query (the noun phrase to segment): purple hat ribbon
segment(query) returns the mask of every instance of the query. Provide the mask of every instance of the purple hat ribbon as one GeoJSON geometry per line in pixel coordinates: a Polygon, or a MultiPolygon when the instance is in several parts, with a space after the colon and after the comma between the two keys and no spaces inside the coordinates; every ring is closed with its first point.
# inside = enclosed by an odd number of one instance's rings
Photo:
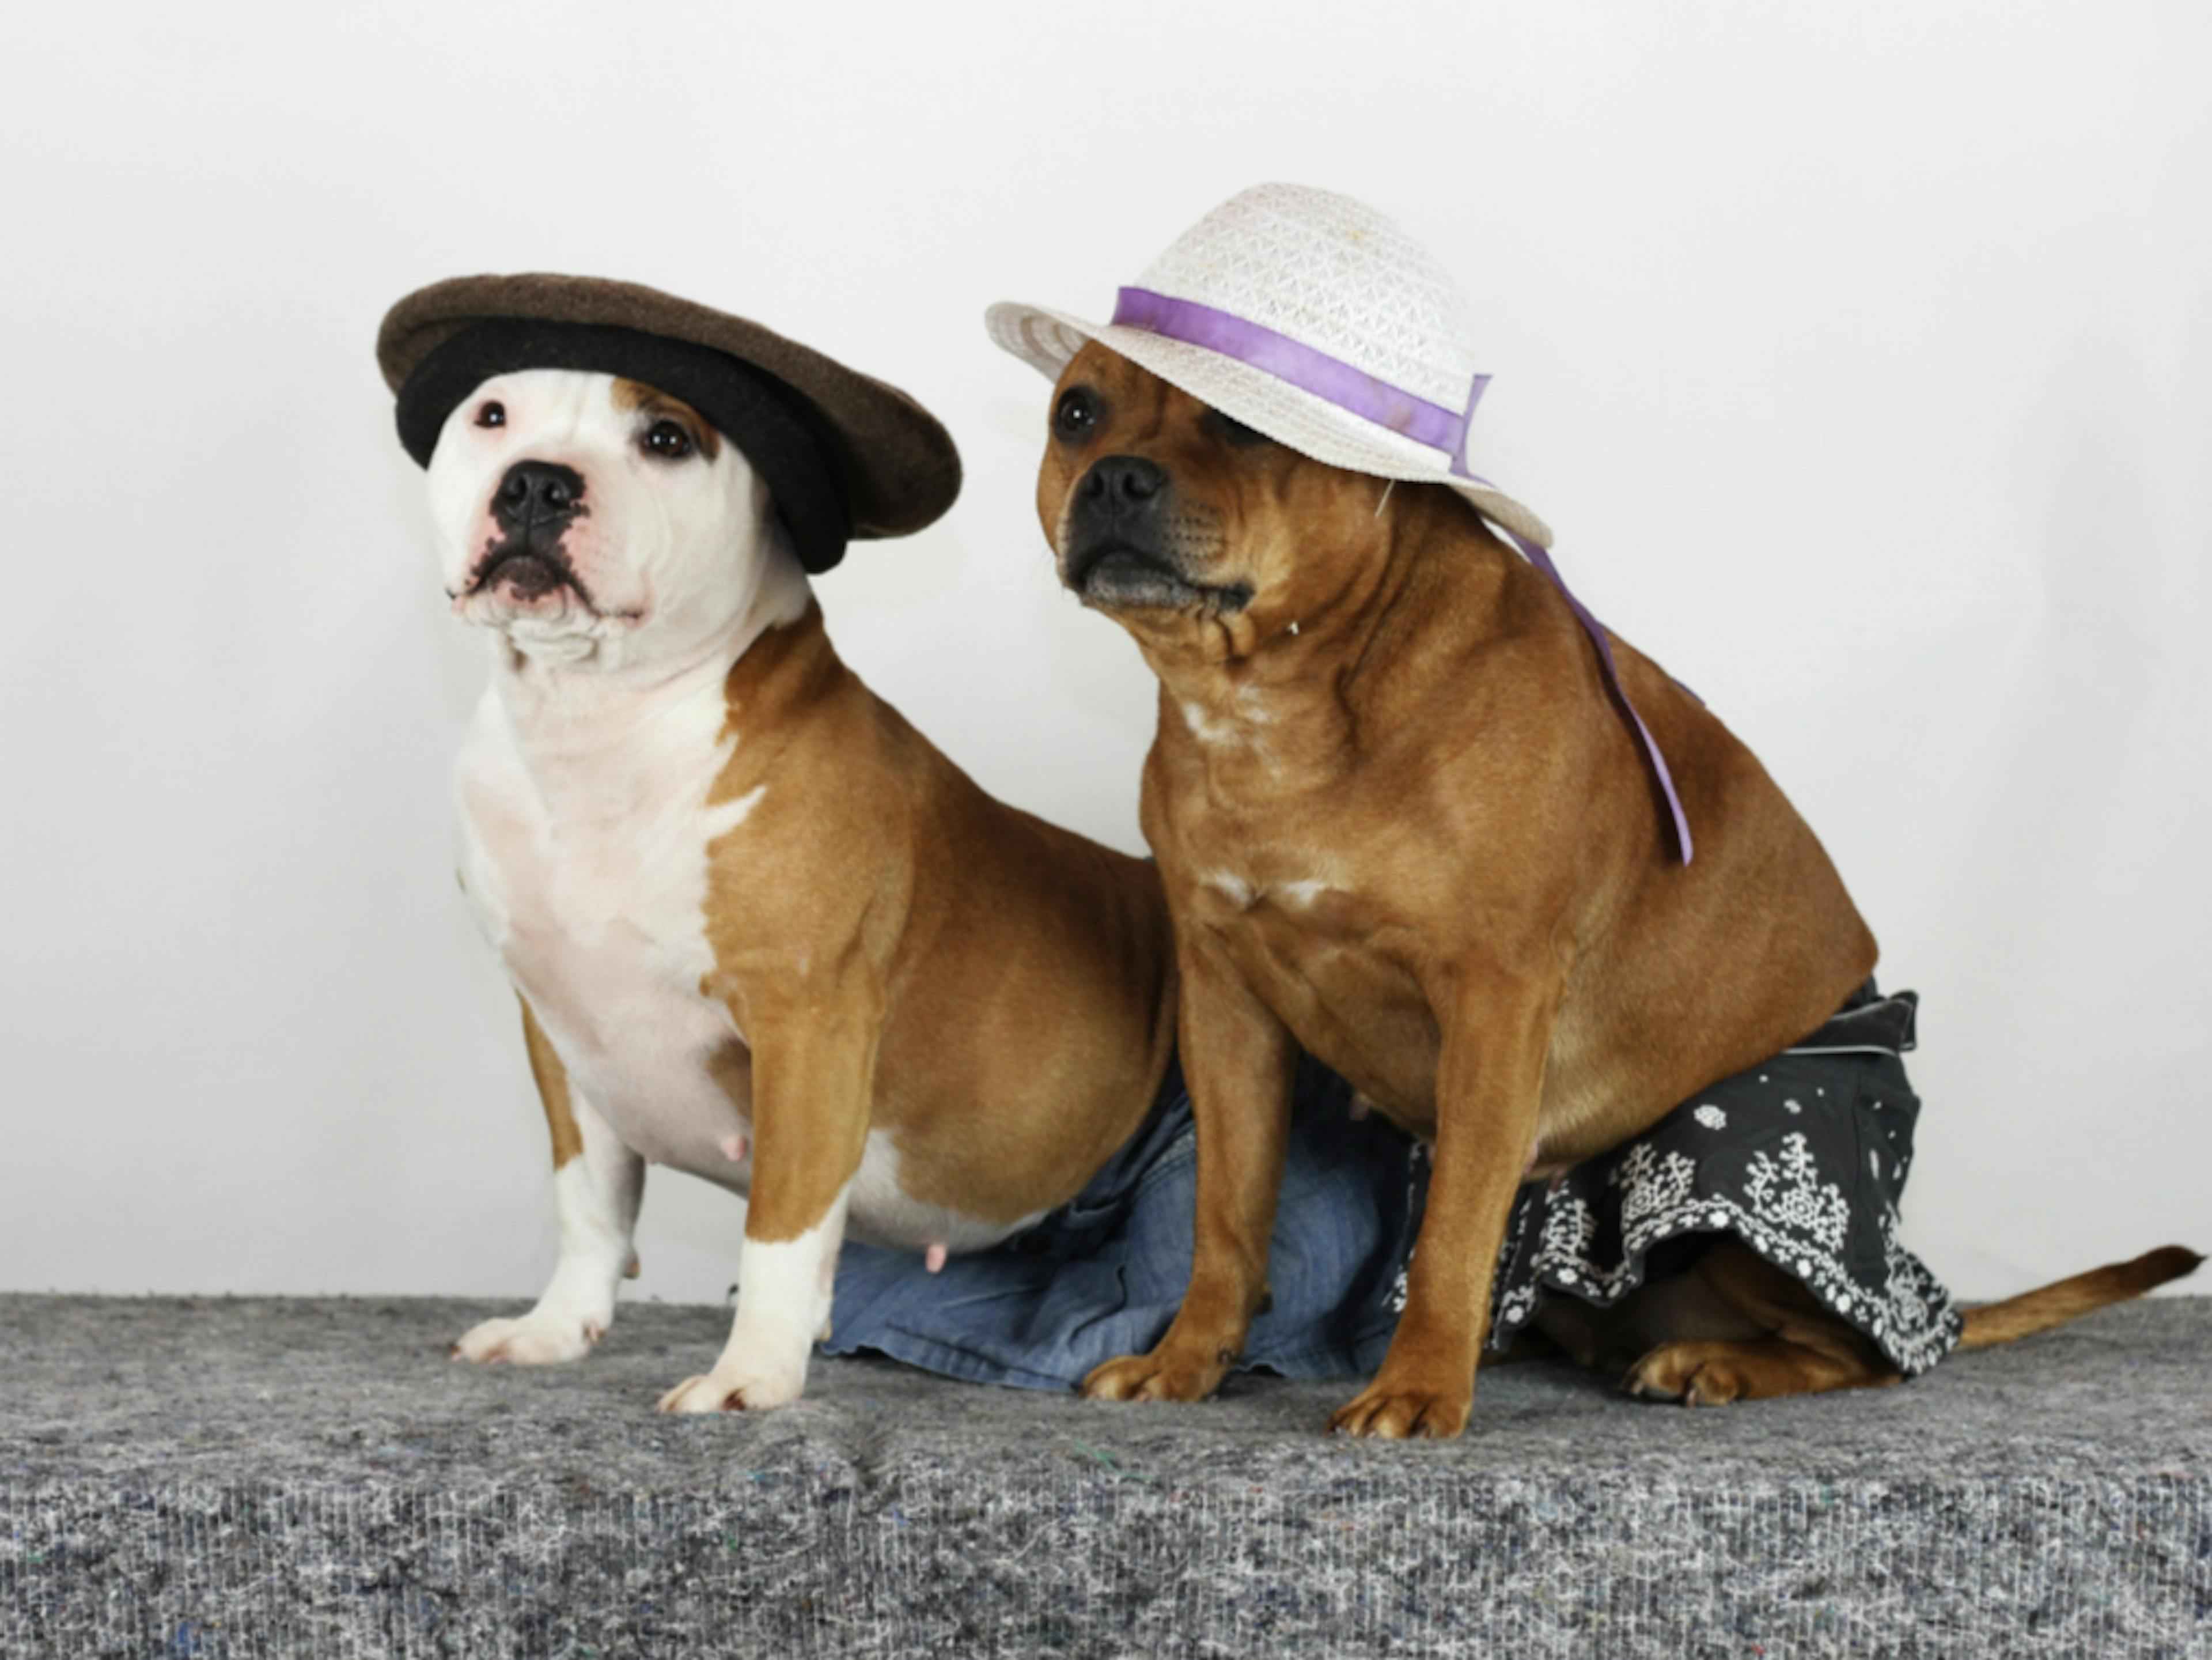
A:
{"type": "MultiPolygon", "coordinates": [[[[1496,488],[1468,470],[1465,453],[1472,417],[1491,377],[1475,374],[1464,411],[1457,414],[1283,334],[1216,308],[1138,288],[1120,289],[1112,325],[1143,331],[1195,345],[1249,364],[1369,422],[1443,452],[1450,459],[1450,474],[1486,488],[1496,488]]],[[[1685,811],[1659,745],[1626,693],[1606,629],[1571,593],[1544,548],[1500,525],[1523,556],[1558,589],[1596,648],[1603,677],[1635,732],[1672,816],[1682,864],[1692,861],[1692,841],[1685,811]]]]}

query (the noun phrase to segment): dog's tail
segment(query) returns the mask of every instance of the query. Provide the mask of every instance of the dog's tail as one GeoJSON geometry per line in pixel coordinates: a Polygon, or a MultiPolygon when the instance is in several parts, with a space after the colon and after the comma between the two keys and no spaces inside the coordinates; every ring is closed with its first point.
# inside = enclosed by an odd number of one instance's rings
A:
{"type": "Polygon", "coordinates": [[[2191,1274],[2205,1260],[2200,1254],[2175,1244],[2154,1250],[2130,1261],[2106,1265],[1995,1303],[1966,1310],[1960,1348],[1971,1351],[2002,1344],[2063,1324],[2101,1306],[2136,1297],[2160,1285],[2191,1274]]]}

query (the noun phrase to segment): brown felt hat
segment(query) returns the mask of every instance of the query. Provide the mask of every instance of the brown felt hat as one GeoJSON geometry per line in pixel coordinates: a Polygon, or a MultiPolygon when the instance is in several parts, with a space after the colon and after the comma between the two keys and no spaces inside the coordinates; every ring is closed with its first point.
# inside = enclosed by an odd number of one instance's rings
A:
{"type": "MultiPolygon", "coordinates": [[[[533,366],[598,368],[647,380],[696,404],[709,420],[746,428],[726,435],[754,459],[798,445],[822,458],[811,471],[831,475],[846,527],[855,538],[896,537],[921,529],[944,514],[957,496],[962,477],[957,449],[942,424],[906,393],[752,322],[637,283],[550,274],[455,277],[416,290],[389,309],[378,332],[377,357],[386,383],[398,397],[402,443],[426,466],[439,429],[453,408],[489,374],[533,366]]],[[[810,470],[785,459],[786,481],[772,465],[762,468],[778,496],[803,495],[810,470]]],[[[826,569],[842,550],[817,550],[808,568],[826,569]]]]}

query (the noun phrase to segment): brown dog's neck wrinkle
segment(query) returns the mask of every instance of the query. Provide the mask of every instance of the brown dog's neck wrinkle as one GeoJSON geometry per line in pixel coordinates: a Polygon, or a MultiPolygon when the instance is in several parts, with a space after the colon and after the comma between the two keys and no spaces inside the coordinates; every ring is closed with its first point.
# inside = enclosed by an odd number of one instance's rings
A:
{"type": "Polygon", "coordinates": [[[1386,680],[1403,647],[1437,615],[1430,590],[1437,587],[1437,569],[1421,556],[1430,530],[1418,500],[1410,500],[1387,520],[1373,565],[1373,575],[1345,611],[1343,634],[1348,651],[1334,684],[1337,696],[1347,708],[1354,708],[1378,680],[1386,680]]]}
{"type": "Polygon", "coordinates": [[[1440,486],[1401,489],[1376,559],[1375,579],[1346,622],[1346,652],[1335,684],[1340,700],[1352,711],[1378,717],[1406,683],[1429,690],[1443,680],[1429,660],[1439,654],[1462,654],[1469,644],[1513,627],[1502,605],[1507,566],[1518,562],[1464,502],[1440,486]],[[1471,522],[1481,533],[1472,539],[1466,533],[1471,522]]]}

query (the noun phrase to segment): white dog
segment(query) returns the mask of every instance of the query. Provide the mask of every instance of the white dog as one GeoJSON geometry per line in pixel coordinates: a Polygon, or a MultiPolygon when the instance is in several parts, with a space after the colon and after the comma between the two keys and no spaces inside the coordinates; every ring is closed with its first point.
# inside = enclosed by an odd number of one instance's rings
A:
{"type": "Polygon", "coordinates": [[[842,1234],[932,1254],[993,1244],[1075,1194],[1150,1109],[1173,1045],[1173,988],[1164,905],[1150,868],[991,801],[845,669],[830,649],[801,563],[763,475],[693,404],[625,375],[577,368],[518,368],[474,384],[437,426],[427,474],[445,585],[456,616],[494,632],[493,674],[459,761],[464,888],[522,998],[527,1046],[553,1133],[560,1258],[535,1308],[471,1329],[455,1347],[466,1359],[539,1363],[580,1359],[609,1329],[649,1162],[666,1164],[750,1196],[733,1329],[719,1361],[662,1400],[669,1411],[775,1406],[801,1393],[812,1341],[825,1327],[842,1234]]]}

